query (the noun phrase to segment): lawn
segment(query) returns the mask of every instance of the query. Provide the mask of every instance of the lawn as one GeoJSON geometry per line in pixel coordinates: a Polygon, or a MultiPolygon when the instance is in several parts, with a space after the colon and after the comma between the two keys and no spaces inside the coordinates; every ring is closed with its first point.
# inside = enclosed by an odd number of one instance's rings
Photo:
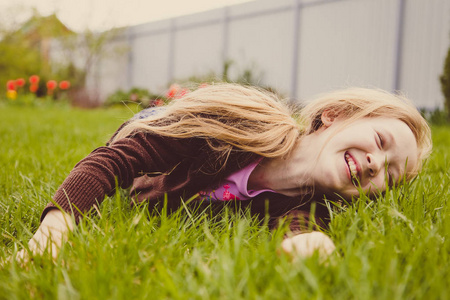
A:
{"type": "Polygon", "coordinates": [[[130,208],[125,191],[105,201],[100,208],[100,214],[84,220],[75,230],[54,263],[48,253],[23,266],[9,259],[26,244],[38,226],[41,211],[73,166],[96,147],[101,146],[122,122],[133,115],[133,111],[126,109],[75,110],[63,105],[45,105],[34,107],[0,105],[0,261],[8,261],[0,266],[0,299],[267,299],[450,299],[450,210],[449,206],[450,126],[433,126],[434,152],[426,164],[424,172],[411,184],[399,189],[390,191],[382,198],[372,202],[363,196],[350,205],[334,209],[332,221],[327,231],[335,243],[338,250],[325,262],[316,256],[306,259],[293,260],[285,255],[277,254],[284,230],[270,232],[265,226],[257,226],[255,221],[245,213],[237,215],[225,211],[214,219],[206,212],[184,210],[172,215],[149,213],[147,207],[130,208]]]}

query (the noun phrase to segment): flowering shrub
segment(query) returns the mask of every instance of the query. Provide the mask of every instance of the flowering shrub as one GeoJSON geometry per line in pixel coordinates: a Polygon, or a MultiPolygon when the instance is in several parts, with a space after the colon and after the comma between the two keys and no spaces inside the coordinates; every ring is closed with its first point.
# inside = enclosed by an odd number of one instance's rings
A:
{"type": "Polygon", "coordinates": [[[166,93],[166,98],[172,100],[170,99],[175,99],[180,98],[187,94],[189,91],[190,90],[186,88],[182,88],[180,85],[176,84],[172,84],[166,93]]]}
{"type": "MultiPolygon", "coordinates": [[[[108,106],[119,104],[126,104],[135,103],[142,107],[142,108],[162,106],[167,104],[174,99],[178,99],[186,95],[190,92],[190,89],[182,86],[178,84],[172,84],[162,95],[154,94],[145,89],[133,88],[126,92],[122,90],[118,90],[107,98],[105,105],[108,106]]],[[[198,85],[198,88],[202,88],[208,86],[207,82],[198,85]]]]}
{"type": "Polygon", "coordinates": [[[127,91],[119,90],[112,94],[108,97],[104,104],[107,106],[120,105],[134,103],[144,107],[153,106],[157,103],[162,105],[160,101],[157,100],[161,97],[157,95],[150,93],[148,90],[135,87],[127,91]]]}
{"type": "Polygon", "coordinates": [[[40,77],[36,75],[32,75],[31,77],[30,75],[29,82],[32,84],[38,84],[40,80],[40,77]]]}
{"type": "Polygon", "coordinates": [[[10,90],[15,90],[16,88],[16,86],[15,81],[11,80],[10,79],[7,83],[7,88],[8,92],[10,90]]]}
{"type": "Polygon", "coordinates": [[[18,87],[22,87],[24,86],[26,82],[25,79],[21,78],[19,78],[15,80],[15,85],[18,87]]]}
{"type": "Polygon", "coordinates": [[[39,89],[39,85],[37,84],[31,84],[29,88],[30,92],[33,93],[37,93],[38,89],[39,89]]]}
{"type": "Polygon", "coordinates": [[[57,86],[57,82],[54,80],[49,80],[46,84],[48,90],[54,90],[57,86]]]}
{"type": "Polygon", "coordinates": [[[15,100],[17,97],[17,92],[14,90],[8,90],[6,94],[6,95],[8,99],[15,100]]]}
{"type": "Polygon", "coordinates": [[[47,90],[47,95],[51,96],[58,85],[56,81],[54,80],[49,80],[49,82],[48,80],[46,84],[47,90]]]}
{"type": "Polygon", "coordinates": [[[65,90],[69,89],[71,85],[70,86],[70,82],[66,80],[64,80],[59,83],[59,87],[61,90],[65,90]]]}
{"type": "Polygon", "coordinates": [[[170,99],[175,98],[175,97],[181,88],[180,87],[178,84],[172,84],[169,88],[167,92],[166,93],[166,98],[170,99]]]}
{"type": "Polygon", "coordinates": [[[8,80],[6,84],[7,89],[6,96],[9,99],[14,100],[17,98],[17,94],[16,87],[17,89],[16,81],[12,80],[8,80]]]}
{"type": "MultiPolygon", "coordinates": [[[[45,87],[40,85],[41,80],[38,75],[33,75],[28,78],[29,86],[28,91],[35,96],[45,95],[45,92],[39,94],[39,91],[46,88],[46,94],[49,96],[54,96],[54,94],[58,88],[62,91],[66,90],[70,88],[70,82],[66,80],[61,81],[58,86],[57,81],[53,80],[49,80],[45,83],[45,87]]],[[[24,78],[20,78],[13,80],[8,80],[6,84],[6,97],[11,100],[16,100],[21,94],[25,95],[26,91],[25,86],[27,82],[24,78]]]]}

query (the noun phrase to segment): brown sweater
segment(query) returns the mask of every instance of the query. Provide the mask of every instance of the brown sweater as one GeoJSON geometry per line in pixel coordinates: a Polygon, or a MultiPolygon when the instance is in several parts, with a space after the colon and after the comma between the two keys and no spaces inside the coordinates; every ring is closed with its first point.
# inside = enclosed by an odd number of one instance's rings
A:
{"type": "MultiPolygon", "coordinates": [[[[89,211],[96,204],[101,203],[106,195],[110,196],[115,193],[116,184],[122,188],[132,187],[131,196],[139,202],[146,201],[156,204],[167,194],[169,209],[176,209],[181,203],[182,199],[188,199],[202,190],[209,188],[233,173],[259,158],[258,155],[234,149],[226,159],[225,167],[221,167],[223,161],[211,148],[205,139],[199,138],[178,139],[160,136],[149,133],[138,133],[132,137],[122,139],[109,146],[98,148],[77,164],[56,192],[54,200],[62,209],[74,215],[76,220],[80,219],[82,213],[89,211]]],[[[250,205],[252,213],[257,215],[262,219],[268,213],[271,228],[277,226],[278,219],[288,214],[292,216],[291,229],[297,231],[304,231],[308,221],[311,201],[302,201],[301,197],[292,198],[272,193],[262,193],[253,199],[239,202],[242,208],[250,205]]],[[[321,226],[327,217],[327,209],[319,203],[316,207],[316,220],[321,226]]],[[[41,221],[50,209],[56,208],[54,204],[50,203],[46,206],[41,217],[41,221]]]]}

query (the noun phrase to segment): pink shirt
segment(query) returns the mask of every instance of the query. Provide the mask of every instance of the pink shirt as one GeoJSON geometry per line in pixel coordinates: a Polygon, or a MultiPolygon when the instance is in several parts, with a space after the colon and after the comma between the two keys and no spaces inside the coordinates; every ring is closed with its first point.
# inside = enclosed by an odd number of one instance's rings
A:
{"type": "Polygon", "coordinates": [[[257,160],[244,168],[234,173],[229,176],[222,182],[217,186],[210,189],[199,192],[201,200],[208,201],[219,201],[242,200],[246,200],[254,197],[264,192],[275,192],[269,189],[257,190],[248,190],[248,180],[253,170],[254,170],[261,160],[257,160]]]}

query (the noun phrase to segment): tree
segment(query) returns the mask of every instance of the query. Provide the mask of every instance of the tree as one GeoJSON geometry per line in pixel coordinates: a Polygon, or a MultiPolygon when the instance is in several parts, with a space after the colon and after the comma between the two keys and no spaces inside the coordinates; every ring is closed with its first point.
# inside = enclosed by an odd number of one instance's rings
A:
{"type": "Polygon", "coordinates": [[[440,76],[441,88],[443,94],[445,99],[444,101],[444,105],[447,113],[447,118],[449,122],[450,120],[450,49],[449,47],[447,54],[444,65],[443,74],[440,76]]]}
{"type": "Polygon", "coordinates": [[[53,58],[55,62],[59,62],[62,68],[59,72],[64,73],[73,81],[76,88],[72,90],[71,96],[73,104],[78,106],[89,107],[101,105],[101,100],[95,90],[86,90],[86,84],[87,76],[93,72],[93,68],[98,64],[99,60],[109,55],[114,55],[128,50],[125,47],[115,46],[110,42],[122,34],[122,29],[112,29],[104,32],[94,32],[88,29],[82,33],[75,36],[71,36],[59,38],[54,45],[55,52],[53,58]]]}
{"type": "MultiPolygon", "coordinates": [[[[74,35],[54,14],[46,17],[41,16],[35,11],[31,18],[22,24],[11,27],[2,26],[0,45],[0,83],[6,83],[9,79],[24,78],[37,73],[42,79],[59,79],[59,74],[55,73],[50,58],[50,45],[53,38],[58,37],[74,35]]],[[[0,84],[0,92],[4,92],[6,88],[5,84],[0,84]]]]}
{"type": "Polygon", "coordinates": [[[26,22],[8,28],[0,26],[0,84],[0,93],[4,93],[6,89],[6,82],[11,79],[26,78],[34,74],[40,75],[42,83],[52,78],[57,81],[68,79],[71,83],[71,91],[69,95],[73,104],[81,106],[95,106],[101,103],[94,91],[87,92],[86,87],[86,77],[103,56],[124,50],[117,47],[111,48],[111,41],[123,30],[115,29],[98,33],[87,30],[79,35],[69,29],[53,14],[49,16],[41,16],[35,10],[33,14],[26,22]]]}

